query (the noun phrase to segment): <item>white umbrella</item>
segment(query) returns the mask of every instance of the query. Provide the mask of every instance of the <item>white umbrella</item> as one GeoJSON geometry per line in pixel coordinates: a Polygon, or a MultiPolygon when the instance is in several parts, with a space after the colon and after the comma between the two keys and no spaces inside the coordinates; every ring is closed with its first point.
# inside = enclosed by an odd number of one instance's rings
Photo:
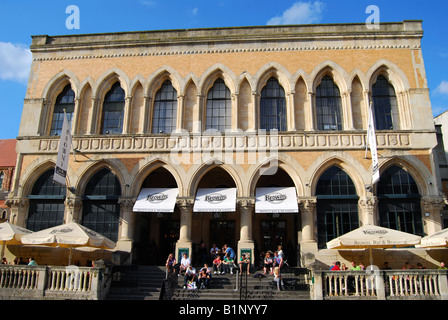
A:
{"type": "Polygon", "coordinates": [[[442,230],[431,235],[426,236],[421,239],[421,244],[417,246],[415,246],[419,248],[424,247],[432,248],[430,247],[439,248],[448,247],[448,228],[443,230],[442,230]]]}
{"type": "Polygon", "coordinates": [[[43,245],[55,247],[64,247],[70,249],[69,260],[69,266],[71,263],[72,249],[78,247],[88,247],[104,249],[112,249],[115,247],[115,243],[111,240],[100,234],[86,227],[74,222],[53,227],[30,234],[22,237],[22,244],[39,245],[43,245]]]}
{"type": "Polygon", "coordinates": [[[32,233],[32,231],[12,224],[8,222],[5,222],[0,224],[0,240],[3,244],[2,247],[1,256],[3,259],[6,244],[13,245],[20,245],[22,244],[21,239],[22,236],[28,234],[32,233]]]}
{"type": "Polygon", "coordinates": [[[378,226],[369,225],[365,225],[330,241],[326,244],[328,249],[369,249],[370,257],[370,264],[373,265],[371,248],[386,248],[405,247],[417,245],[421,242],[421,237],[419,236],[399,231],[378,226]]]}

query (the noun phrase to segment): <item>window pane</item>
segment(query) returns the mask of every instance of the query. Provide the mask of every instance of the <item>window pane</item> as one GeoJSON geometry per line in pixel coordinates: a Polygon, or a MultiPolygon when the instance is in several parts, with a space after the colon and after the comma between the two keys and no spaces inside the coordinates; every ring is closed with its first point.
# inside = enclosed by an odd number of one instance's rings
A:
{"type": "Polygon", "coordinates": [[[329,76],[324,76],[321,81],[320,85],[316,88],[316,108],[318,128],[320,130],[342,130],[341,98],[339,89],[337,86],[329,76]]]}
{"type": "Polygon", "coordinates": [[[270,78],[263,89],[261,93],[260,108],[260,128],[268,131],[270,130],[287,131],[286,118],[286,104],[285,93],[283,88],[280,84],[276,78],[270,78]]]}
{"type": "Polygon", "coordinates": [[[231,129],[231,98],[230,91],[227,87],[222,79],[217,79],[212,87],[209,91],[207,95],[206,116],[206,130],[211,129],[215,129],[222,132],[226,130],[231,129]]]}
{"type": "Polygon", "coordinates": [[[91,178],[86,188],[85,193],[86,198],[83,202],[83,211],[82,224],[91,229],[109,238],[114,241],[117,241],[118,237],[119,220],[120,212],[120,206],[118,202],[118,197],[121,196],[121,189],[118,178],[108,169],[102,169],[91,178]],[[94,196],[96,198],[90,198],[90,196],[94,196]]]}
{"type": "Polygon", "coordinates": [[[375,126],[377,130],[390,130],[394,129],[394,119],[397,118],[397,100],[394,88],[383,75],[379,75],[376,82],[372,87],[372,96],[374,111],[375,122],[375,126]]]}
{"type": "Polygon", "coordinates": [[[377,187],[377,192],[379,203],[380,224],[385,227],[418,235],[423,235],[423,222],[420,201],[420,196],[417,185],[413,177],[402,168],[397,166],[393,166],[381,174],[380,180],[377,187]]]}
{"type": "Polygon", "coordinates": [[[124,107],[125,103],[125,92],[121,87],[119,81],[113,85],[110,91],[106,94],[103,106],[103,119],[102,134],[121,134],[123,130],[124,107]]]}
{"type": "Polygon", "coordinates": [[[58,97],[57,97],[53,112],[53,116],[51,125],[50,136],[60,135],[62,130],[64,111],[65,110],[69,124],[71,126],[75,103],[75,94],[70,85],[67,85],[58,97]]]}
{"type": "Polygon", "coordinates": [[[351,179],[346,172],[337,166],[333,166],[322,174],[318,182],[316,190],[316,194],[318,198],[317,205],[318,239],[318,245],[320,249],[325,248],[327,242],[341,235],[351,231],[359,227],[358,208],[358,200],[355,186],[351,179]],[[349,198],[345,197],[341,199],[341,196],[350,196],[349,198]]]}
{"type": "Polygon", "coordinates": [[[166,81],[159,90],[155,96],[153,118],[152,133],[169,133],[173,132],[176,128],[177,110],[177,92],[172,85],[170,81],[166,81]]]}

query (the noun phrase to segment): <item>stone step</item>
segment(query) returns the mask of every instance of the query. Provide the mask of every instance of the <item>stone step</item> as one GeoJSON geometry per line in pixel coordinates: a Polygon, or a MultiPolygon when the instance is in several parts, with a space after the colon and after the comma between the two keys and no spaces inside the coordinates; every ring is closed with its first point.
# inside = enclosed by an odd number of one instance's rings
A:
{"type": "MultiPolygon", "coordinates": [[[[165,267],[151,266],[137,266],[126,270],[126,278],[134,281],[127,282],[128,286],[123,286],[117,283],[111,287],[107,299],[110,300],[158,300],[160,294],[162,283],[166,276],[165,267]]],[[[247,284],[247,294],[243,295],[243,298],[251,300],[310,300],[310,295],[307,286],[303,284],[304,280],[300,279],[293,273],[287,273],[283,274],[283,280],[285,285],[285,289],[292,289],[291,284],[300,282],[300,286],[294,286],[302,290],[288,291],[289,290],[278,291],[275,284],[273,275],[269,275],[258,277],[258,273],[247,275],[243,275],[243,284],[247,284]]],[[[235,274],[213,274],[211,283],[209,289],[201,289],[191,290],[182,288],[184,280],[183,275],[177,277],[177,288],[173,291],[172,300],[240,300],[240,290],[235,290],[237,283],[241,283],[241,278],[235,274]]]]}

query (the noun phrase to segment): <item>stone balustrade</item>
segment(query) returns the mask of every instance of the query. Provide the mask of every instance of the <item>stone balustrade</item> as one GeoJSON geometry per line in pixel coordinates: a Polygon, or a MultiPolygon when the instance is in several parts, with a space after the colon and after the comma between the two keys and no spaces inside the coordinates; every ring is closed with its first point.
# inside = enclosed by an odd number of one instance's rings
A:
{"type": "Polygon", "coordinates": [[[448,300],[448,279],[446,270],[418,269],[420,270],[411,269],[413,270],[378,270],[356,271],[335,271],[313,270],[313,278],[312,295],[315,300],[344,299],[366,299],[389,300],[403,300],[407,299],[424,300],[448,300]]]}
{"type": "MultiPolygon", "coordinates": [[[[83,153],[132,152],[170,152],[173,148],[184,151],[195,152],[205,151],[210,149],[260,151],[265,149],[268,151],[274,148],[280,151],[309,150],[325,150],[329,148],[352,149],[365,149],[366,141],[365,131],[333,131],[303,132],[298,132],[269,134],[244,132],[207,134],[182,133],[169,135],[85,135],[73,137],[73,145],[76,150],[83,153]]],[[[427,132],[390,131],[392,132],[377,132],[377,140],[378,148],[386,149],[391,148],[408,149],[412,143],[413,148],[424,147],[419,145],[425,140],[427,132]]],[[[52,154],[58,152],[59,137],[23,137],[18,140],[26,144],[21,151],[25,153],[35,153],[52,154]]]]}
{"type": "Polygon", "coordinates": [[[94,268],[70,266],[69,267],[53,266],[22,266],[2,265],[0,268],[0,299],[6,300],[37,299],[42,299],[57,300],[61,299],[82,300],[98,300],[103,299],[106,293],[109,280],[104,268],[94,268]]]}

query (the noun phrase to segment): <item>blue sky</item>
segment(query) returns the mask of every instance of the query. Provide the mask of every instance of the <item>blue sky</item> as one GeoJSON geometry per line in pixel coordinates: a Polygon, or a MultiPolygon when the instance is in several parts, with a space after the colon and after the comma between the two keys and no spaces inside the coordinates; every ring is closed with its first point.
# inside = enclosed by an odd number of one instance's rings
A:
{"type": "Polygon", "coordinates": [[[369,16],[365,10],[370,5],[376,5],[380,10],[380,22],[396,22],[406,20],[423,20],[424,35],[423,42],[423,51],[434,116],[448,110],[448,26],[447,21],[448,1],[440,0],[301,0],[175,0],[126,0],[0,0],[0,110],[4,120],[0,126],[0,139],[15,139],[18,134],[31,57],[29,50],[32,35],[61,35],[128,31],[241,26],[254,26],[272,24],[345,23],[364,23],[369,16]],[[66,21],[70,14],[65,13],[68,5],[76,5],[80,11],[80,29],[67,29],[66,21]]]}

